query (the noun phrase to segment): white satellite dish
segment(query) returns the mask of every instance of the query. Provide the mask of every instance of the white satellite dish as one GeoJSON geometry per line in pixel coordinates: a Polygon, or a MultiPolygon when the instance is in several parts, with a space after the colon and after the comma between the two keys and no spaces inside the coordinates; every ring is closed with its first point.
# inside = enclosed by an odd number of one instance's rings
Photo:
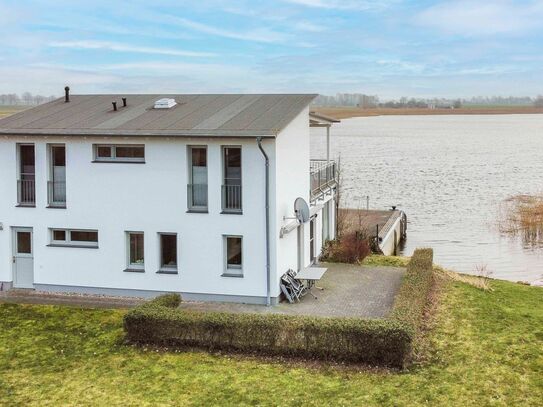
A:
{"type": "Polygon", "coordinates": [[[294,207],[296,217],[300,223],[305,223],[309,220],[310,216],[310,211],[309,207],[307,203],[303,198],[300,197],[295,200],[294,207]]]}

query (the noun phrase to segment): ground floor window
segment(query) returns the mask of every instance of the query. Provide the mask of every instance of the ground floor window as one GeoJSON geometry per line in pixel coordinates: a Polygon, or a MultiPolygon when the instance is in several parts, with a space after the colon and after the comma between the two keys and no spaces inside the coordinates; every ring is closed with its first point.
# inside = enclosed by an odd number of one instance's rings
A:
{"type": "Polygon", "coordinates": [[[224,275],[229,276],[234,276],[239,277],[243,276],[243,267],[242,244],[242,236],[224,236],[225,267],[224,275]]]}
{"type": "Polygon", "coordinates": [[[98,230],[85,230],[79,229],[75,230],[71,229],[50,229],[51,233],[51,242],[50,246],[80,247],[98,248],[98,230]]]}
{"type": "Polygon", "coordinates": [[[144,270],[144,232],[127,232],[128,261],[128,270],[140,271],[144,270]]]}
{"type": "Polygon", "coordinates": [[[159,271],[164,272],[177,272],[177,234],[172,234],[160,233],[160,257],[161,261],[160,264],[161,266],[159,271]]]}

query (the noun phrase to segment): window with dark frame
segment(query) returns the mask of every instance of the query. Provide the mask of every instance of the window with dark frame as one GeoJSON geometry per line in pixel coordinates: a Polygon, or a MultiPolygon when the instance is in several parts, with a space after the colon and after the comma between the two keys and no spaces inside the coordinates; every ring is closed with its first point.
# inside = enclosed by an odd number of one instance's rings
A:
{"type": "Polygon", "coordinates": [[[17,185],[18,204],[21,206],[34,206],[36,198],[35,193],[35,148],[33,144],[18,144],[19,167],[17,185]]]}
{"type": "Polygon", "coordinates": [[[98,248],[98,230],[64,229],[51,229],[51,242],[50,246],[79,247],[98,248]]]}
{"type": "Polygon", "coordinates": [[[139,145],[106,145],[94,144],[94,158],[95,162],[145,162],[145,147],[143,144],[139,145]]]}
{"type": "Polygon", "coordinates": [[[132,269],[143,270],[144,266],[144,232],[127,232],[128,240],[128,269],[132,269]]]}
{"type": "Polygon", "coordinates": [[[242,261],[242,236],[225,236],[225,251],[226,275],[233,275],[240,276],[243,274],[242,269],[243,264],[242,261]]]}
{"type": "Polygon", "coordinates": [[[188,197],[188,206],[189,210],[206,211],[208,206],[208,187],[207,148],[205,147],[189,146],[189,174],[188,197]]]}
{"type": "Polygon", "coordinates": [[[177,234],[160,234],[160,256],[161,261],[160,263],[162,271],[172,271],[177,270],[177,234]]]}
{"type": "Polygon", "coordinates": [[[223,149],[223,175],[222,198],[222,206],[223,212],[230,213],[241,213],[242,209],[242,180],[241,157],[241,147],[233,147],[225,146],[223,149]]]}
{"type": "Polygon", "coordinates": [[[64,208],[66,207],[66,150],[65,145],[56,145],[54,144],[49,146],[49,169],[48,192],[48,205],[53,207],[64,208]]]}

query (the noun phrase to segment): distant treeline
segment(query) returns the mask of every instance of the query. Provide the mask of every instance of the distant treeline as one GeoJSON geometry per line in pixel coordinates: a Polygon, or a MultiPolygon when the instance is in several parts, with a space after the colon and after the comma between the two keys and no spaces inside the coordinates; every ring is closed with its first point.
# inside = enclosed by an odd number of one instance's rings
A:
{"type": "Polygon", "coordinates": [[[8,105],[12,106],[17,105],[21,105],[32,106],[37,105],[51,101],[57,98],[56,96],[50,96],[34,95],[30,92],[26,92],[20,95],[14,93],[8,94],[0,94],[0,105],[8,105]]]}
{"type": "Polygon", "coordinates": [[[520,97],[510,96],[506,97],[500,96],[479,96],[466,99],[430,98],[416,98],[402,97],[399,99],[380,102],[378,95],[368,95],[356,93],[339,93],[334,96],[320,95],[316,98],[313,104],[317,106],[349,106],[365,108],[375,108],[379,107],[388,108],[459,108],[463,106],[530,106],[543,107],[543,96],[540,95],[534,98],[528,96],[520,97]]]}

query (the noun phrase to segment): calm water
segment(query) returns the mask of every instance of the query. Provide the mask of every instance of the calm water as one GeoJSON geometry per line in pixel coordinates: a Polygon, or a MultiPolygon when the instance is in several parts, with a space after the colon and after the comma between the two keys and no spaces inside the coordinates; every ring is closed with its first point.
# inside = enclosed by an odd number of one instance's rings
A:
{"type": "MultiPolygon", "coordinates": [[[[343,188],[342,206],[366,208],[366,196],[370,196],[370,209],[381,209],[396,205],[407,213],[409,221],[408,234],[403,254],[410,256],[415,248],[425,246],[434,247],[436,263],[462,272],[476,274],[476,268],[485,265],[493,277],[512,280],[534,281],[543,278],[543,249],[526,247],[520,240],[501,236],[497,229],[497,217],[500,205],[507,196],[543,192],[543,115],[508,115],[452,116],[385,116],[347,119],[332,128],[333,157],[341,157],[343,188]]],[[[312,158],[325,157],[325,138],[323,129],[312,129],[312,158]]]]}

